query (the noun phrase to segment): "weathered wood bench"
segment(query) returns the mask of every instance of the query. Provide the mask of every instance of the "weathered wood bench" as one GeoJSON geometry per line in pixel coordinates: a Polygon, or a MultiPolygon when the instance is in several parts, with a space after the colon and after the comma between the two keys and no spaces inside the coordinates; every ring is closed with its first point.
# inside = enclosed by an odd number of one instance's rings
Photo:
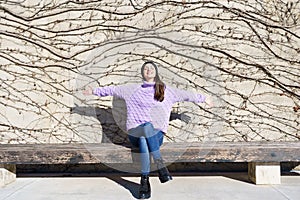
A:
{"type": "MultiPolygon", "coordinates": [[[[248,173],[250,180],[257,184],[280,184],[281,169],[280,168],[280,162],[300,162],[300,142],[236,142],[232,143],[224,142],[218,142],[216,143],[181,143],[164,143],[161,150],[165,161],[167,162],[248,162],[248,173]]],[[[21,164],[73,164],[114,163],[133,163],[133,153],[136,149],[110,143],[102,143],[100,144],[4,144],[0,145],[0,186],[12,182],[16,179],[16,165],[21,164]]]]}

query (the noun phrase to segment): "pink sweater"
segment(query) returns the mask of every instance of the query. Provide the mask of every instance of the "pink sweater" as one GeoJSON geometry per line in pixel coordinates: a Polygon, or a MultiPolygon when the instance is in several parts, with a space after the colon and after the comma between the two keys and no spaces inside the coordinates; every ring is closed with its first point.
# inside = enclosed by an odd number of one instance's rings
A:
{"type": "Polygon", "coordinates": [[[107,86],[93,89],[93,94],[101,97],[106,96],[115,96],[124,99],[126,103],[127,111],[127,120],[126,124],[127,130],[134,128],[142,124],[147,122],[151,122],[155,128],[162,131],[166,133],[168,128],[169,123],[169,119],[173,104],[177,102],[189,101],[190,102],[201,103],[205,102],[205,96],[187,91],[173,88],[166,86],[164,100],[160,102],[154,99],[154,83],[146,82],[144,80],[143,84],[130,84],[118,86],[107,86]]]}

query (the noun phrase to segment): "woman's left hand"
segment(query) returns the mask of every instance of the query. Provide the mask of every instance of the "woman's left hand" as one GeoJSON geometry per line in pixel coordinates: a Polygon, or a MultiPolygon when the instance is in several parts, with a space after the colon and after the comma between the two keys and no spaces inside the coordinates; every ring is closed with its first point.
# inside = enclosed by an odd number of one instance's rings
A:
{"type": "Polygon", "coordinates": [[[205,102],[209,107],[209,108],[213,107],[213,102],[211,96],[207,96],[205,102]]]}

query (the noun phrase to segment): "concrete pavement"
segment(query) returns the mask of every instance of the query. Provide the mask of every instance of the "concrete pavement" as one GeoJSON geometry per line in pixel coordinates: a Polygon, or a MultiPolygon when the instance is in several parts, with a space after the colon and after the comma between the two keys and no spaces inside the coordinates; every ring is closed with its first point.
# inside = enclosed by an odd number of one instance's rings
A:
{"type": "MultiPolygon", "coordinates": [[[[256,199],[273,200],[296,200],[300,199],[300,176],[295,175],[291,176],[282,176],[282,185],[255,185],[247,181],[247,173],[235,174],[221,174],[193,176],[178,175],[173,176],[174,180],[163,184],[160,183],[157,177],[151,175],[150,180],[152,188],[152,195],[151,199],[156,200],[156,199],[173,200],[177,199],[198,200],[220,200],[252,200],[256,199]]],[[[119,200],[136,199],[139,186],[139,177],[111,175],[102,177],[43,177],[17,178],[16,182],[7,186],[0,188],[0,200],[64,200],[68,199],[93,200],[97,199],[114,200],[119,200]]]]}

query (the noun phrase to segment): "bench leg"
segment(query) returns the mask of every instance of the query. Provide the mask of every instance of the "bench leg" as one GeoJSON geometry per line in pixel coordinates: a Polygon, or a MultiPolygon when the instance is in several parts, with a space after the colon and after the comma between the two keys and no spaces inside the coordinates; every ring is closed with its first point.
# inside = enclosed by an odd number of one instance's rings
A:
{"type": "Polygon", "coordinates": [[[4,187],[3,186],[15,181],[16,179],[16,165],[10,164],[0,164],[0,187],[4,187]]]}
{"type": "Polygon", "coordinates": [[[249,179],[255,183],[256,184],[280,184],[281,182],[281,176],[280,163],[265,163],[255,162],[252,162],[248,163],[248,173],[249,179]]]}

